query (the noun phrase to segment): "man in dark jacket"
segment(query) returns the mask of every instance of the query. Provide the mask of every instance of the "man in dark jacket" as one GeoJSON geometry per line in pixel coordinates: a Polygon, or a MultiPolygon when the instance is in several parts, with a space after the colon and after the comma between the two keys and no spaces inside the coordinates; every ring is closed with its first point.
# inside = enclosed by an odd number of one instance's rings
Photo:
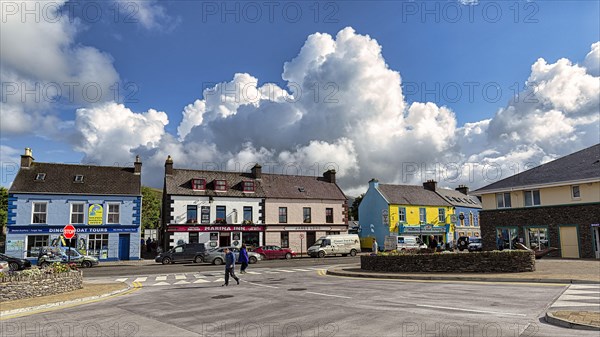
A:
{"type": "Polygon", "coordinates": [[[221,286],[228,286],[229,282],[229,276],[231,275],[232,278],[236,280],[236,281],[239,286],[239,278],[235,275],[234,271],[235,265],[235,257],[232,251],[231,252],[228,248],[224,248],[223,252],[225,253],[225,283],[221,286]]]}
{"type": "Polygon", "coordinates": [[[434,236],[432,234],[430,237],[429,244],[429,248],[434,250],[434,252],[437,248],[438,243],[434,236]]]}

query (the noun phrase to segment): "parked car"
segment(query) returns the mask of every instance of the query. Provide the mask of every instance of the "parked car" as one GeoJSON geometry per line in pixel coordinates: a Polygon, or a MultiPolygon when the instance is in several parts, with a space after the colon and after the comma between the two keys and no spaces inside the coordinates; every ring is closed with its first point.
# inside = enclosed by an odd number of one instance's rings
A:
{"type": "Polygon", "coordinates": [[[190,262],[199,263],[203,262],[207,251],[206,247],[204,243],[191,243],[187,244],[179,245],[171,249],[156,256],[155,261],[159,263],[166,264],[178,262],[190,262]]]}
{"type": "Polygon", "coordinates": [[[99,264],[98,258],[91,256],[81,254],[75,249],[68,249],[68,247],[42,247],[38,256],[37,265],[43,268],[48,266],[56,262],[65,263],[74,263],[79,266],[85,268],[91,268],[91,267],[99,264]]]}
{"type": "Polygon", "coordinates": [[[10,270],[14,271],[26,269],[31,267],[31,263],[29,260],[25,259],[12,257],[4,254],[0,254],[0,260],[3,260],[9,263],[10,269],[10,270]]]}
{"type": "Polygon", "coordinates": [[[462,250],[468,249],[469,241],[469,237],[465,236],[460,236],[457,240],[456,246],[459,251],[464,251],[462,250]]]}
{"type": "Polygon", "coordinates": [[[472,237],[474,238],[469,238],[469,242],[468,247],[469,252],[478,251],[482,251],[482,239],[477,237],[472,237]]]}
{"type": "Polygon", "coordinates": [[[290,259],[298,255],[289,248],[282,248],[278,246],[262,246],[253,250],[252,252],[256,253],[261,255],[262,259],[283,259],[281,258],[290,259]]]}
{"type": "MultiPolygon", "coordinates": [[[[215,249],[208,252],[204,258],[204,262],[211,263],[211,264],[220,265],[225,262],[225,255],[223,251],[225,248],[229,248],[234,254],[236,259],[236,264],[238,257],[239,253],[239,249],[235,247],[221,247],[215,249]]],[[[262,259],[261,255],[254,252],[248,252],[249,262],[251,264],[257,263],[258,261],[262,259]]]]}
{"type": "Polygon", "coordinates": [[[10,271],[10,269],[9,262],[5,261],[0,259],[0,272],[4,273],[10,271]]]}

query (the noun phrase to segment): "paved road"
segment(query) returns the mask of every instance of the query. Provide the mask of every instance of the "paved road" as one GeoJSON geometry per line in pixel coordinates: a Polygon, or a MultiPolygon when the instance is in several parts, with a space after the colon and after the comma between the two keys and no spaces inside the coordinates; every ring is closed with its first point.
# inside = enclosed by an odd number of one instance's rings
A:
{"type": "Polygon", "coordinates": [[[275,268],[254,268],[255,274],[244,275],[240,286],[220,287],[219,274],[204,272],[192,275],[202,275],[210,282],[175,284],[177,274],[167,274],[168,286],[145,286],[132,293],[100,302],[2,321],[0,335],[8,337],[28,335],[55,336],[59,332],[64,336],[310,336],[559,336],[597,336],[597,332],[572,330],[549,325],[540,320],[546,309],[566,289],[564,285],[517,284],[504,283],[414,282],[395,280],[361,279],[326,276],[316,268],[311,271],[289,271],[297,268],[284,268],[278,273],[267,273],[275,268]]]}

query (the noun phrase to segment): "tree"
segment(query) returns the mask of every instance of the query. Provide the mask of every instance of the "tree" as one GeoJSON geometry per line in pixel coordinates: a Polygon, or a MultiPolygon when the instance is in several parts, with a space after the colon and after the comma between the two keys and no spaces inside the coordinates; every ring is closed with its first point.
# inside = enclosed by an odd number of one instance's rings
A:
{"type": "Polygon", "coordinates": [[[4,187],[0,187],[0,240],[4,242],[4,231],[7,224],[8,216],[8,190],[4,187]]]}
{"type": "Polygon", "coordinates": [[[156,228],[159,222],[160,218],[161,207],[162,201],[162,191],[145,186],[142,186],[142,228],[145,229],[152,228],[156,228]]]}
{"type": "Polygon", "coordinates": [[[359,219],[359,206],[365,194],[363,192],[362,194],[355,198],[350,209],[350,214],[352,218],[356,221],[360,220],[359,219]]]}

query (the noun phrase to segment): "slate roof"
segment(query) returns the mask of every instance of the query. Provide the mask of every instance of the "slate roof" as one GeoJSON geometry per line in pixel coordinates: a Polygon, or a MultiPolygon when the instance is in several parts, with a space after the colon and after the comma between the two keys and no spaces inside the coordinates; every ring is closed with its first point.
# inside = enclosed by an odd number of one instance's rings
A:
{"type": "Polygon", "coordinates": [[[173,175],[166,175],[165,181],[166,185],[166,193],[170,195],[212,196],[227,197],[240,197],[261,198],[266,195],[258,182],[253,177],[251,173],[245,173],[221,171],[193,170],[189,169],[173,169],[173,175]],[[192,190],[192,179],[206,179],[206,190],[192,190]],[[217,192],[214,188],[214,180],[227,180],[227,190],[217,192]],[[243,192],[242,181],[255,181],[254,187],[255,189],[254,193],[250,192],[243,192]]]}
{"type": "Polygon", "coordinates": [[[379,184],[378,189],[391,204],[427,206],[441,206],[446,207],[451,206],[451,204],[434,192],[426,189],[422,186],[406,185],[397,185],[379,184]]]}
{"type": "Polygon", "coordinates": [[[435,192],[439,195],[452,205],[456,207],[476,208],[478,209],[483,208],[477,197],[473,196],[466,195],[458,191],[449,189],[439,188],[435,192]]]}
{"type": "Polygon", "coordinates": [[[471,193],[476,194],[482,194],[488,191],[500,190],[535,185],[541,185],[582,180],[596,179],[600,179],[600,143],[590,147],[523,172],[504,179],[481,188],[471,193]]]}
{"type": "Polygon", "coordinates": [[[266,197],[271,198],[302,199],[317,199],[346,201],[347,198],[337,184],[331,183],[322,177],[307,176],[268,174],[262,174],[262,187],[265,192],[266,197]]]}
{"type": "Polygon", "coordinates": [[[121,167],[86,165],[80,165],[53,163],[33,162],[30,168],[21,168],[14,180],[8,193],[58,194],[106,195],[141,195],[141,175],[134,173],[134,167],[121,167]],[[84,181],[80,183],[74,182],[75,175],[82,175],[84,181]],[[45,173],[45,179],[42,181],[35,180],[38,173],[45,173]]]}

